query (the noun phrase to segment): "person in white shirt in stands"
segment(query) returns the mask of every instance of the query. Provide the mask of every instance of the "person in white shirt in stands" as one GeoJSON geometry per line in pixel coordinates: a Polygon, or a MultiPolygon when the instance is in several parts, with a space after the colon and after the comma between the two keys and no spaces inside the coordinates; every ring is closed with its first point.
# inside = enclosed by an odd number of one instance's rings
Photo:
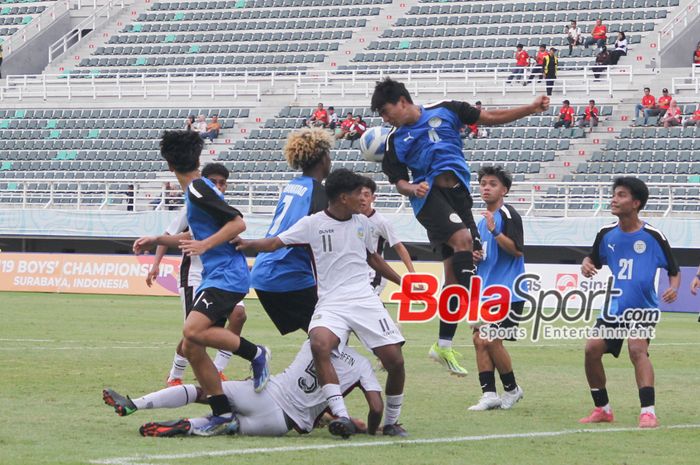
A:
{"type": "Polygon", "coordinates": [[[204,115],[199,115],[196,122],[191,126],[193,126],[193,130],[201,134],[206,133],[207,131],[207,127],[206,120],[204,115]]]}
{"type": "Polygon", "coordinates": [[[405,340],[383,304],[370,285],[367,273],[367,264],[395,283],[400,284],[400,277],[376,252],[371,233],[371,225],[368,219],[360,213],[362,202],[362,189],[366,184],[366,178],[346,169],[337,169],[328,176],[325,186],[329,203],[327,210],[303,218],[278,236],[254,240],[235,239],[238,250],[268,252],[287,246],[309,246],[317,274],[318,301],[308,329],[317,375],[332,414],[337,418],[328,425],[331,434],[347,437],[357,432],[345,405],[336,372],[331,362],[331,354],[343,350],[351,332],[380,359],[388,374],[386,386],[386,404],[383,434],[393,436],[408,435],[398,422],[402,404],[405,373],[401,347],[405,340]]]}
{"type": "Polygon", "coordinates": [[[569,57],[572,53],[573,47],[577,45],[581,45],[583,42],[582,38],[581,29],[577,25],[577,21],[573,19],[570,24],[566,30],[567,37],[567,41],[569,45],[569,57]]]}
{"type": "Polygon", "coordinates": [[[608,65],[617,65],[619,60],[621,56],[626,56],[627,52],[627,41],[625,33],[620,31],[616,41],[614,50],[610,52],[609,61],[608,65]]]}
{"type": "MultiPolygon", "coordinates": [[[[234,419],[221,434],[236,434],[250,436],[281,436],[293,429],[301,434],[310,433],[328,407],[314,367],[310,341],[306,340],[302,345],[293,362],[281,373],[270,378],[264,391],[256,394],[252,380],[222,382],[222,387],[234,413],[234,419]]],[[[351,420],[359,431],[375,434],[382,416],[383,403],[381,395],[381,386],[374,374],[369,361],[350,347],[345,347],[343,351],[331,356],[331,362],[338,376],[343,395],[347,395],[358,386],[363,392],[369,408],[367,424],[357,419],[351,420]]],[[[182,407],[195,402],[206,403],[206,397],[201,388],[192,384],[187,384],[168,388],[133,399],[108,388],[103,391],[103,400],[120,416],[130,415],[139,410],[182,407]]],[[[178,420],[146,423],[139,428],[141,436],[164,437],[192,435],[198,426],[207,422],[206,418],[184,418],[178,420]]]]}

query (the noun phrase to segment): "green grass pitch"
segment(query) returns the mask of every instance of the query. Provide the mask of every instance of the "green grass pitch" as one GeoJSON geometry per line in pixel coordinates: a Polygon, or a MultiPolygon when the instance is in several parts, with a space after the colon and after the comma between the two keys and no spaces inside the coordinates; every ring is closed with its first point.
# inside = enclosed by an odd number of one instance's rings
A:
{"type": "MultiPolygon", "coordinates": [[[[437,323],[404,325],[407,378],[406,395],[401,421],[410,433],[408,440],[359,436],[346,441],[334,438],[323,428],[303,437],[293,432],[280,439],[233,437],[161,439],[139,437],[138,428],[143,422],[206,414],[209,407],[196,404],[180,410],[140,411],[123,419],[102,403],[101,389],[108,386],[134,397],[163,387],[181,329],[180,302],[175,298],[161,298],[2,293],[0,308],[0,465],[41,464],[77,464],[152,465],[247,464],[440,464],[504,464],[508,465],[577,464],[700,464],[700,326],[695,315],[664,314],[650,351],[656,372],[657,412],[663,428],[653,431],[636,430],[639,407],[633,370],[625,350],[619,360],[605,357],[609,392],[616,419],[615,424],[583,426],[576,422],[592,408],[583,370],[583,341],[543,341],[535,344],[525,341],[508,344],[518,380],[526,396],[512,411],[467,412],[480,395],[469,328],[460,326],[456,342],[470,373],[466,378],[453,378],[427,357],[427,350],[437,336],[437,323]]],[[[302,333],[280,337],[256,300],[247,303],[248,322],[243,332],[250,340],[271,346],[273,374],[281,371],[291,361],[303,339],[302,333]]],[[[366,411],[361,393],[356,392],[347,400],[352,415],[364,418],[366,411]]],[[[235,357],[226,372],[231,379],[248,376],[245,362],[235,357]]],[[[186,382],[194,380],[188,368],[186,382]]]]}

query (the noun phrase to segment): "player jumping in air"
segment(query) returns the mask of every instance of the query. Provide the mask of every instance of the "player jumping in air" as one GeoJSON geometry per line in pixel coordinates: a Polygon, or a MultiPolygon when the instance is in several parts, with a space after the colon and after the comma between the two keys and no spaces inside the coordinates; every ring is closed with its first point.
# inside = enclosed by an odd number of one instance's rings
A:
{"type": "MultiPolygon", "coordinates": [[[[622,292],[620,296],[614,296],[608,309],[604,309],[594,327],[604,329],[648,329],[655,326],[656,319],[639,320],[641,313],[634,310],[651,310],[646,316],[658,315],[659,302],[655,287],[655,277],[658,268],[666,268],[669,278],[669,287],[661,297],[665,302],[670,303],[676,300],[681,279],[679,268],[666,238],[661,232],[639,218],[639,213],[645,206],[650,193],[644,182],[634,177],[619,177],[614,180],[611,213],[618,217],[618,222],[605,226],[598,232],[590,254],[583,260],[581,271],[585,277],[593,277],[604,264],[608,266],[614,278],[614,287],[622,292]]],[[[589,416],[581,419],[580,423],[612,422],[614,418],[606,388],[606,377],[601,357],[607,352],[618,358],[624,341],[620,338],[589,338],[586,343],[585,354],[585,370],[595,407],[589,416]]],[[[659,425],[655,410],[654,371],[648,354],[650,339],[629,337],[627,341],[630,358],[634,366],[641,407],[639,428],[655,428],[659,425]]]]}
{"type": "MultiPolygon", "coordinates": [[[[421,106],[415,104],[403,83],[387,78],[377,83],[371,101],[371,109],[379,113],[383,120],[395,127],[388,137],[382,169],[399,193],[409,197],[417,219],[425,228],[434,250],[442,254],[446,285],[458,284],[468,289],[475,270],[472,251],[480,247],[479,240],[471,210],[472,200],[469,189],[470,173],[462,151],[462,141],[459,130],[464,124],[494,125],[507,123],[549,109],[549,97],[543,96],[536,98],[532,104],[509,109],[479,110],[465,102],[447,101],[421,106]]],[[[467,372],[458,362],[451,343],[458,325],[440,321],[439,341],[430,348],[430,356],[441,363],[453,374],[463,377],[467,372]]]]}
{"type": "MultiPolygon", "coordinates": [[[[523,254],[524,244],[522,219],[516,210],[510,205],[503,202],[512,185],[512,177],[499,166],[494,167],[483,167],[478,174],[481,196],[488,207],[477,227],[482,241],[482,250],[473,252],[477,266],[477,275],[483,279],[483,288],[493,285],[503,285],[511,288],[511,310],[505,320],[480,329],[509,328],[515,329],[518,325],[517,318],[510,317],[522,315],[524,301],[513,293],[513,284],[517,277],[525,272],[523,254]]],[[[468,409],[478,411],[496,408],[509,409],[523,397],[523,391],[516,382],[510,355],[499,338],[490,339],[482,337],[479,326],[473,329],[473,336],[479,380],[483,394],[479,402],[468,409]],[[495,368],[499,373],[505,391],[500,397],[496,394],[495,368]]],[[[512,335],[508,340],[516,339],[512,335]]]]}
{"type": "MultiPolygon", "coordinates": [[[[280,374],[271,377],[265,390],[256,394],[253,380],[222,382],[223,390],[234,415],[225,429],[217,430],[218,434],[233,434],[263,436],[282,436],[292,429],[300,433],[310,433],[327,407],[326,399],[321,390],[311,354],[310,343],[306,340],[291,365],[280,374]]],[[[345,347],[343,351],[331,356],[331,362],[338,376],[341,391],[345,397],[356,387],[360,387],[364,393],[369,409],[366,427],[368,433],[374,434],[381,420],[383,404],[381,396],[381,387],[373,372],[369,361],[350,347],[345,347]]],[[[133,400],[110,389],[103,390],[103,400],[121,416],[129,415],[139,410],[182,407],[195,402],[206,402],[202,389],[192,384],[170,387],[133,400]]],[[[171,421],[145,423],[138,431],[144,436],[168,437],[191,434],[208,423],[208,418],[191,418],[171,421]]],[[[363,427],[360,421],[355,420],[353,424],[363,427]]]]}
{"type": "MultiPolygon", "coordinates": [[[[183,208],[161,236],[148,236],[137,239],[133,245],[133,252],[138,255],[157,245],[156,252],[152,266],[146,278],[146,283],[150,288],[159,274],[159,265],[169,247],[178,247],[180,239],[190,239],[186,208],[183,208]]],[[[185,320],[191,311],[195,292],[201,283],[202,263],[199,256],[191,256],[183,253],[180,268],[179,291],[185,320]]],[[[224,195],[226,190],[229,171],[225,166],[219,163],[208,163],[202,170],[202,177],[209,179],[224,195]]],[[[169,386],[181,385],[184,371],[189,363],[182,350],[182,338],[177,346],[170,373],[165,383],[169,386]]],[[[229,318],[229,330],[240,336],[246,317],[243,300],[236,305],[229,318]]],[[[223,372],[230,360],[231,352],[219,350],[214,360],[214,363],[223,382],[227,380],[223,372]]]]}
{"type": "Polygon", "coordinates": [[[197,291],[192,309],[185,322],[183,330],[184,339],[183,350],[208,398],[212,413],[207,422],[196,427],[195,434],[204,435],[218,434],[233,418],[230,405],[222,389],[220,376],[206,351],[207,346],[229,351],[251,362],[255,391],[262,391],[269,377],[268,352],[264,347],[256,345],[222,327],[233,310],[249,290],[249,272],[245,256],[228,242],[245,230],[245,224],[239,211],[226,203],[221,193],[211,181],[201,177],[199,170],[199,159],[204,142],[196,132],[178,131],[166,131],[161,140],[161,154],[175,174],[184,192],[187,211],[187,220],[193,240],[180,240],[182,250],[191,256],[200,256],[203,266],[202,281],[197,291]]]}
{"type": "Polygon", "coordinates": [[[237,240],[239,250],[245,250],[270,252],[286,246],[307,246],[311,248],[317,276],[319,298],[308,331],[317,375],[332,414],[338,418],[329,424],[330,433],[346,437],[355,433],[356,429],[349,416],[331,359],[331,354],[343,349],[351,332],[354,332],[363,345],[379,357],[388,374],[386,388],[386,407],[383,434],[405,436],[406,432],[398,423],[403,397],[405,374],[401,346],[405,341],[380,299],[373,291],[367,275],[367,263],[397,284],[401,279],[375,251],[369,220],[363,215],[359,214],[362,202],[362,191],[367,179],[346,169],[337,169],[328,176],[325,187],[329,202],[327,210],[303,218],[278,236],[255,240],[237,240]]]}

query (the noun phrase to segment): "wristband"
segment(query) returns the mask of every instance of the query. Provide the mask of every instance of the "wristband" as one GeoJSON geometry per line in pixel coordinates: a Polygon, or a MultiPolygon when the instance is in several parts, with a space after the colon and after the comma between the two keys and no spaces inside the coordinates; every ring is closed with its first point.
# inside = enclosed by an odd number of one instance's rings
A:
{"type": "Polygon", "coordinates": [[[698,273],[697,275],[696,273],[696,278],[700,279],[700,273],[698,273]]]}
{"type": "Polygon", "coordinates": [[[497,231],[493,230],[495,231],[490,231],[494,238],[498,237],[501,233],[501,231],[497,231]]]}
{"type": "Polygon", "coordinates": [[[675,291],[677,294],[678,292],[678,288],[673,287],[669,287],[669,289],[671,289],[675,291]]]}

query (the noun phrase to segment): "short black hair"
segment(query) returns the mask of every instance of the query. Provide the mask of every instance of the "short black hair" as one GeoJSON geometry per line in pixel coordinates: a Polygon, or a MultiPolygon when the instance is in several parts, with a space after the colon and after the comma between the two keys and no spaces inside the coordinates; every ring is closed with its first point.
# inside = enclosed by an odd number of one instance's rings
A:
{"type": "Polygon", "coordinates": [[[378,113],[385,104],[396,104],[402,96],[406,99],[406,101],[412,104],[414,102],[404,84],[388,77],[376,83],[374,91],[371,101],[371,110],[378,113]]]}
{"type": "Polygon", "coordinates": [[[336,200],[341,194],[352,192],[358,188],[365,186],[366,178],[348,169],[341,168],[332,171],[326,180],[325,187],[326,193],[329,200],[330,201],[336,200]]]}
{"type": "Polygon", "coordinates": [[[476,100],[475,105],[480,105],[483,103],[481,101],[477,101],[476,100]]]}
{"type": "Polygon", "coordinates": [[[518,43],[516,46],[516,48],[520,49],[524,48],[524,45],[522,43],[518,43]]]}
{"type": "Polygon", "coordinates": [[[590,99],[589,101],[589,105],[591,103],[595,104],[595,100],[594,99],[590,99]]]}
{"type": "Polygon", "coordinates": [[[196,170],[199,166],[199,159],[204,145],[204,141],[198,133],[194,131],[175,130],[173,131],[165,131],[162,136],[160,147],[161,156],[166,160],[168,164],[175,172],[182,173],[187,173],[196,170]]]}
{"type": "Polygon", "coordinates": [[[478,173],[478,181],[480,182],[484,176],[492,176],[497,177],[502,184],[510,191],[512,184],[512,178],[511,174],[500,166],[496,165],[497,166],[485,166],[481,167],[478,173]]]}
{"type": "Polygon", "coordinates": [[[630,176],[625,176],[621,177],[614,178],[613,189],[613,193],[617,187],[624,187],[628,189],[634,199],[640,201],[640,206],[638,211],[644,209],[649,197],[649,191],[647,185],[641,179],[630,176]]]}
{"type": "Polygon", "coordinates": [[[650,91],[650,88],[648,87],[644,87],[644,89],[642,90],[646,91],[650,91]]]}
{"type": "Polygon", "coordinates": [[[368,177],[363,177],[365,178],[365,182],[364,187],[365,187],[369,188],[373,195],[375,192],[376,194],[377,186],[376,182],[372,179],[368,177]]]}
{"type": "Polygon", "coordinates": [[[618,35],[619,34],[621,35],[623,40],[626,39],[626,36],[624,32],[622,31],[618,31],[618,35]]]}
{"type": "Polygon", "coordinates": [[[545,44],[540,44],[540,46],[538,47],[546,49],[547,47],[547,45],[545,44]]]}
{"type": "Polygon", "coordinates": [[[221,163],[209,163],[204,166],[201,173],[202,177],[208,178],[213,175],[219,175],[225,178],[223,179],[228,179],[230,174],[229,170],[221,163]]]}
{"type": "Polygon", "coordinates": [[[570,101],[567,99],[566,99],[562,101],[564,102],[562,103],[569,105],[570,105],[570,101]]]}

